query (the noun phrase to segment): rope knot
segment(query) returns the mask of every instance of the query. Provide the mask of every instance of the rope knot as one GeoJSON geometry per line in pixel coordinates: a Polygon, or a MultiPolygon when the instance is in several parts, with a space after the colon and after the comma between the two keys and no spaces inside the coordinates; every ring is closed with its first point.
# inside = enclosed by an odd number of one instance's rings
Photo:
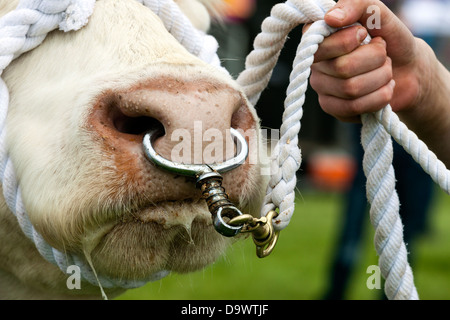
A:
{"type": "Polygon", "coordinates": [[[65,12],[63,12],[63,19],[59,26],[59,30],[66,32],[72,31],[76,31],[80,29],[85,26],[88,22],[89,17],[92,15],[94,8],[95,0],[90,0],[76,1],[72,0],[72,2],[67,8],[65,12]]]}

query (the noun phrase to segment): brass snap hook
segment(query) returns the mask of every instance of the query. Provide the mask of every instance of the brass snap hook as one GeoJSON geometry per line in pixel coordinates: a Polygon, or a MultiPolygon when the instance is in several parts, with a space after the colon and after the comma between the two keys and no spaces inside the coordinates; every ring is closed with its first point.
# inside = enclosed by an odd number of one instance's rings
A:
{"type": "Polygon", "coordinates": [[[229,221],[228,224],[234,226],[241,226],[242,228],[240,232],[245,233],[249,232],[252,233],[253,242],[255,243],[256,247],[256,253],[259,258],[263,258],[268,256],[273,250],[278,240],[279,235],[279,231],[275,231],[273,225],[273,219],[277,217],[278,213],[272,210],[264,217],[259,218],[259,219],[247,214],[236,217],[229,221]]]}

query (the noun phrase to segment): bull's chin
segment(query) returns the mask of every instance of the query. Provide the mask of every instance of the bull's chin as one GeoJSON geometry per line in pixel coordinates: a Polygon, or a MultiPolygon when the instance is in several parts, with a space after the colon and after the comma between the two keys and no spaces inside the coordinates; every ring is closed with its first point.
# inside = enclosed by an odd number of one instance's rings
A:
{"type": "Polygon", "coordinates": [[[159,203],[156,207],[149,208],[125,217],[121,222],[114,225],[101,239],[91,253],[92,263],[97,273],[118,279],[143,280],[150,278],[155,274],[163,270],[184,273],[199,270],[212,263],[222,254],[230,242],[230,240],[218,234],[212,226],[211,215],[208,211],[204,202],[182,201],[159,203]]]}

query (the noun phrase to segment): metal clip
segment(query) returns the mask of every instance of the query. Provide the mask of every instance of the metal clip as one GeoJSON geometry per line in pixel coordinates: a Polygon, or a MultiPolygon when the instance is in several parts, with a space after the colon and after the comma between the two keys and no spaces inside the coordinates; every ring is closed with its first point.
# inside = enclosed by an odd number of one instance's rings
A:
{"type": "Polygon", "coordinates": [[[227,225],[227,221],[242,214],[240,210],[229,200],[224,188],[222,186],[223,177],[219,174],[235,169],[245,162],[248,155],[248,146],[244,136],[240,134],[237,130],[230,128],[230,134],[236,142],[236,147],[237,153],[235,157],[221,163],[208,165],[206,164],[188,164],[176,163],[169,160],[156,153],[152,145],[154,141],[158,136],[158,130],[152,130],[145,135],[143,141],[143,145],[145,153],[148,159],[157,166],[173,173],[190,177],[197,179],[197,186],[202,192],[202,197],[206,200],[209,210],[213,217],[213,223],[216,230],[221,234],[228,237],[233,237],[239,233],[241,227],[227,225]]]}
{"type": "Polygon", "coordinates": [[[222,186],[223,177],[219,174],[229,171],[241,165],[247,157],[248,153],[248,146],[244,137],[237,130],[230,128],[231,134],[236,141],[236,145],[237,153],[235,157],[222,163],[210,165],[202,164],[183,164],[170,161],[157,154],[152,145],[157,136],[158,132],[154,130],[146,134],[143,141],[144,150],[147,158],[157,166],[176,174],[192,177],[197,179],[196,187],[201,190],[203,199],[205,199],[213,218],[213,224],[217,232],[225,236],[230,237],[236,236],[240,232],[242,233],[251,232],[256,248],[257,256],[261,258],[268,256],[272,251],[278,239],[279,233],[274,230],[272,220],[279,214],[274,211],[270,211],[267,216],[257,219],[250,215],[245,215],[229,200],[224,188],[222,186]]]}
{"type": "Polygon", "coordinates": [[[265,217],[257,218],[247,214],[235,217],[228,222],[228,225],[235,226],[241,226],[242,228],[240,232],[243,233],[252,233],[253,242],[255,243],[256,247],[256,253],[259,258],[263,258],[268,256],[273,250],[278,240],[279,235],[279,231],[274,231],[272,220],[278,216],[278,213],[275,211],[270,211],[265,217]]]}
{"type": "Polygon", "coordinates": [[[229,200],[224,188],[222,186],[222,177],[218,172],[212,171],[211,172],[207,172],[200,175],[197,180],[197,186],[202,192],[202,196],[206,201],[209,210],[213,217],[213,223],[216,231],[225,236],[230,237],[236,236],[241,230],[242,226],[232,226],[228,224],[226,220],[230,220],[237,217],[241,216],[242,212],[229,200]]]}

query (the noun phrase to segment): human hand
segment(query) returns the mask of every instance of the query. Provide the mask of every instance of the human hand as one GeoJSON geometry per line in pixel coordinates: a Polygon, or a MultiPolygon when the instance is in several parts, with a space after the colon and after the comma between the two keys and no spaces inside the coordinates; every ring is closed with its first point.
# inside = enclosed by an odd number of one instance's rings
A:
{"type": "Polygon", "coordinates": [[[343,121],[353,122],[360,121],[360,114],[377,111],[390,103],[394,111],[401,112],[417,106],[426,89],[420,78],[424,79],[421,55],[431,51],[425,48],[426,44],[414,37],[404,24],[382,3],[377,0],[341,0],[325,16],[325,22],[332,27],[341,28],[358,22],[363,26],[354,26],[342,29],[326,38],[320,46],[315,56],[310,81],[312,88],[319,94],[319,102],[324,111],[343,121]],[[379,9],[380,14],[379,18],[380,24],[377,28],[372,28],[368,21],[372,13],[367,13],[367,8],[372,5],[376,5],[379,9]],[[369,44],[360,46],[368,31],[373,40],[369,44]]]}

